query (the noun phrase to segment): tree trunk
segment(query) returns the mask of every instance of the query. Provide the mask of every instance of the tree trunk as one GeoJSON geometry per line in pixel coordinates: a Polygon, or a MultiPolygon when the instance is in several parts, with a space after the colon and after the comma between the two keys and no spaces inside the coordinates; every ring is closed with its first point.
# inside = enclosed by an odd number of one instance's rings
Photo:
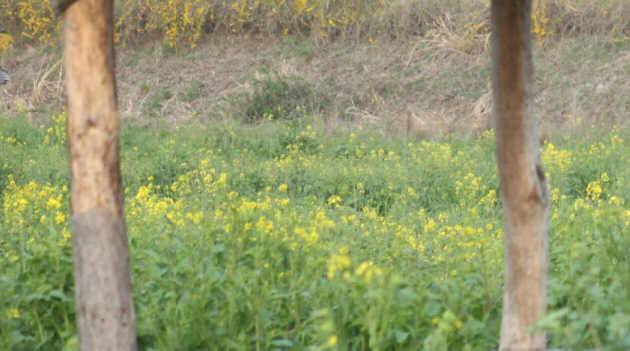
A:
{"type": "Polygon", "coordinates": [[[120,172],[118,135],[119,131],[115,86],[112,26],[112,0],[79,0],[68,7],[65,13],[64,40],[64,59],[68,100],[68,127],[71,176],[71,205],[73,256],[75,272],[76,305],[80,347],[83,351],[106,350],[136,350],[135,314],[132,299],[128,252],[123,210],[123,198],[120,172]]]}
{"type": "Polygon", "coordinates": [[[493,54],[494,68],[493,87],[494,91],[497,138],[497,156],[503,206],[505,257],[503,308],[501,329],[500,350],[505,351],[545,350],[546,342],[544,333],[535,332],[530,329],[546,312],[546,303],[548,232],[548,192],[544,172],[541,166],[533,103],[534,90],[530,32],[531,0],[493,0],[491,9],[494,34],[493,54]]]}

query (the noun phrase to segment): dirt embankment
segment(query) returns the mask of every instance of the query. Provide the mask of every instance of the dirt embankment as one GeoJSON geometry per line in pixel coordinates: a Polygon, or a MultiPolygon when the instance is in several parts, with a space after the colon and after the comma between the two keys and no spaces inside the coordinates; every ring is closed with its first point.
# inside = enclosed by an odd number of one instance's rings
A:
{"type": "MultiPolygon", "coordinates": [[[[337,128],[352,123],[364,123],[392,134],[407,134],[422,137],[454,132],[471,136],[491,125],[490,63],[487,42],[480,41],[480,53],[470,54],[439,41],[419,37],[396,41],[318,43],[312,39],[240,37],[208,41],[192,52],[170,53],[157,43],[119,50],[117,54],[117,70],[119,105],[122,118],[146,124],[162,121],[175,124],[245,117],[257,82],[267,80],[301,84],[310,88],[310,99],[322,99],[316,113],[328,128],[337,128]]],[[[547,132],[573,132],[587,129],[593,124],[628,126],[630,107],[630,40],[598,36],[582,36],[537,48],[535,57],[537,112],[547,132]]],[[[50,118],[50,113],[62,109],[65,101],[60,52],[27,47],[4,61],[3,65],[12,72],[12,82],[0,88],[0,115],[25,114],[35,121],[50,118]]]]}

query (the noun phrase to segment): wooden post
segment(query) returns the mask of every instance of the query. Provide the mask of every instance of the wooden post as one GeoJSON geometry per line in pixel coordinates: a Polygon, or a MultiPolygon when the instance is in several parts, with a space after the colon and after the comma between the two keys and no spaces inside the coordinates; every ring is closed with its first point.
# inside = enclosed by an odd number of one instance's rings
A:
{"type": "Polygon", "coordinates": [[[123,210],[123,197],[119,161],[119,123],[117,113],[116,90],[114,70],[112,19],[112,0],[78,0],[62,8],[65,12],[64,41],[64,62],[66,69],[66,84],[68,100],[68,133],[71,174],[71,204],[73,259],[75,271],[76,304],[80,349],[85,351],[106,350],[136,350],[135,314],[132,300],[127,241],[123,210]]]}
{"type": "Polygon", "coordinates": [[[531,0],[493,0],[491,9],[494,35],[493,51],[494,71],[493,83],[497,136],[497,156],[503,206],[505,257],[503,308],[501,330],[500,351],[522,351],[545,350],[546,342],[544,333],[534,332],[530,329],[546,312],[547,261],[548,243],[548,190],[544,172],[541,166],[533,103],[534,89],[531,43],[531,0]]]}

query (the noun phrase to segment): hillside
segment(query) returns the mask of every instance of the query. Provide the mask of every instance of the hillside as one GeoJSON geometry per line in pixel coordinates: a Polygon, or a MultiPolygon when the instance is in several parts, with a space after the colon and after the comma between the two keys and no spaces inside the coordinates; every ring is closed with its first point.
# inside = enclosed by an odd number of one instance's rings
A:
{"type": "MultiPolygon", "coordinates": [[[[312,38],[240,36],[209,38],[194,50],[176,53],[158,42],[119,49],[117,55],[117,71],[121,117],[145,125],[165,122],[172,124],[196,122],[207,123],[223,119],[256,120],[256,111],[276,111],[274,117],[292,118],[286,109],[302,104],[323,120],[326,128],[336,129],[354,122],[367,124],[387,135],[408,133],[420,137],[456,132],[463,135],[477,134],[488,127],[491,106],[489,52],[483,40],[475,45],[482,45],[479,53],[466,53],[458,44],[457,38],[413,37],[391,41],[381,38],[372,43],[361,40],[340,40],[336,42],[321,42],[312,38]]],[[[607,35],[582,35],[536,46],[535,62],[538,113],[546,132],[581,132],[594,124],[604,126],[616,125],[627,126],[628,102],[625,92],[630,91],[630,40],[607,35]]],[[[0,115],[22,113],[36,121],[49,120],[51,112],[62,110],[64,101],[59,50],[25,46],[3,63],[13,73],[12,83],[0,89],[0,115]]]]}

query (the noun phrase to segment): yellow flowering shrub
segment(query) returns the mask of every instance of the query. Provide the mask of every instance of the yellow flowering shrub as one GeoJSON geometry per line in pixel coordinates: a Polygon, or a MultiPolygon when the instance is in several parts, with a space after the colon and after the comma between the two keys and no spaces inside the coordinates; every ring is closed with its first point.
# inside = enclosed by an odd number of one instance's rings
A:
{"type": "Polygon", "coordinates": [[[533,2],[533,6],[531,18],[532,20],[532,33],[536,41],[541,45],[552,35],[552,31],[550,27],[550,20],[547,13],[547,0],[538,0],[533,2]]]}
{"type": "Polygon", "coordinates": [[[22,42],[39,43],[51,46],[56,45],[61,22],[58,20],[51,7],[49,0],[18,1],[12,0],[0,0],[0,18],[2,18],[2,26],[8,26],[0,29],[7,30],[10,34],[0,34],[0,53],[7,49],[16,41],[22,42]],[[15,34],[19,33],[19,37],[15,34]]]}
{"type": "Polygon", "coordinates": [[[12,35],[5,33],[0,33],[0,53],[2,53],[9,50],[13,45],[14,41],[15,41],[12,35]]]}
{"type": "Polygon", "coordinates": [[[349,28],[366,20],[370,16],[369,8],[382,7],[382,3],[375,1],[360,1],[358,5],[342,1],[302,0],[291,1],[279,0],[224,0],[216,2],[210,2],[199,0],[161,0],[157,1],[137,0],[124,0],[120,6],[120,15],[115,24],[116,29],[115,40],[125,44],[141,35],[154,32],[161,33],[165,44],[171,48],[186,46],[194,49],[202,35],[213,32],[232,34],[261,33],[286,34],[293,33],[304,34],[315,33],[326,38],[332,33],[349,28]]]}
{"type": "MultiPolygon", "coordinates": [[[[225,0],[214,1],[193,0],[123,0],[115,2],[114,41],[124,46],[149,38],[160,38],[168,49],[178,50],[183,48],[194,49],[203,35],[218,33],[223,35],[264,34],[281,35],[294,34],[333,39],[342,36],[366,38],[372,44],[383,34],[398,36],[397,30],[417,32],[417,25],[429,27],[428,32],[440,32],[444,26],[459,27],[458,35],[454,35],[456,48],[469,53],[478,53],[487,49],[489,22],[477,13],[451,24],[455,16],[449,16],[446,9],[426,3],[405,3],[370,0],[347,1],[337,0],[225,0]],[[441,20],[427,21],[414,13],[421,11],[441,20]],[[404,19],[403,13],[410,17],[404,19]]],[[[0,37],[0,54],[16,42],[40,43],[50,46],[57,45],[61,21],[54,14],[49,0],[0,0],[0,16],[7,25],[8,34],[0,37]]],[[[548,1],[538,0],[533,2],[532,21],[532,32],[536,41],[542,44],[553,35],[553,22],[548,9],[548,1]]],[[[606,16],[609,8],[614,8],[614,3],[603,2],[600,13],[606,16]]],[[[474,6],[482,13],[489,4],[478,1],[474,6]]],[[[566,0],[556,0],[562,6],[566,6],[566,0]]]]}

